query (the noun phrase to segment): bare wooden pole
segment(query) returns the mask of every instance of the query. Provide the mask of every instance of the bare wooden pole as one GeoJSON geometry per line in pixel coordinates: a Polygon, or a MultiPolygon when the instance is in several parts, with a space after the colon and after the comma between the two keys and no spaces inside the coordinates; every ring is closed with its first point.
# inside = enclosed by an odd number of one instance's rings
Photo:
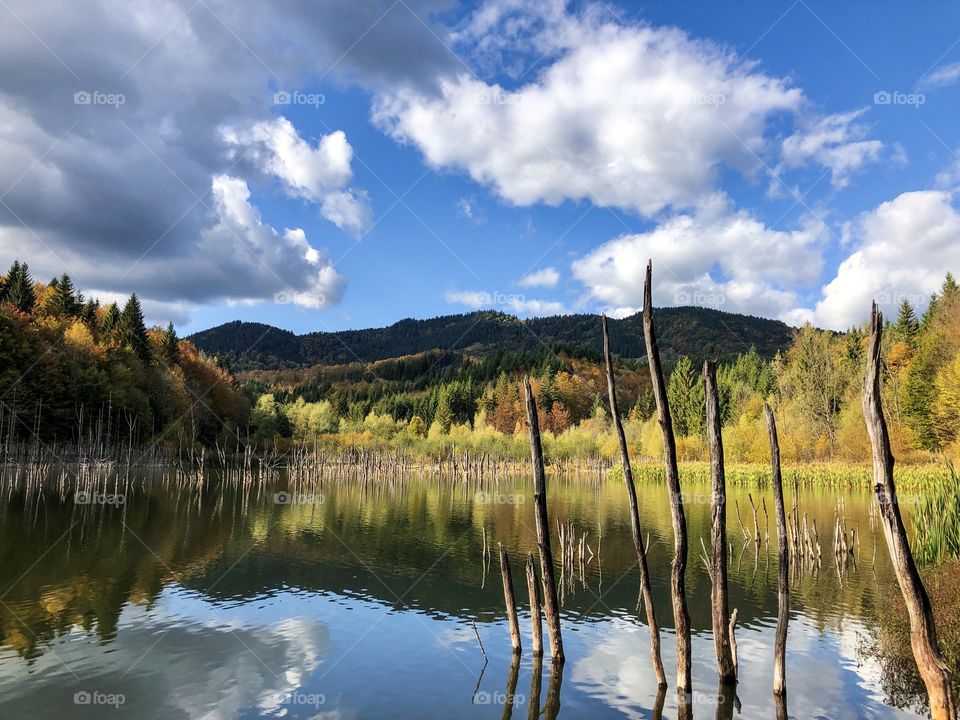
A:
{"type": "Polygon", "coordinates": [[[531,611],[532,650],[535,657],[542,656],[543,652],[542,638],[541,607],[540,594],[538,588],[534,560],[532,553],[528,553],[526,561],[526,572],[529,600],[531,611]]]}
{"type": "Polygon", "coordinates": [[[863,394],[863,411],[872,449],[874,491],[887,545],[898,582],[907,607],[911,630],[911,644],[920,674],[926,686],[930,704],[931,717],[935,720],[955,720],[958,714],[950,690],[950,671],[940,652],[931,604],[917,569],[909,544],[898,505],[893,473],[894,461],[882,408],[880,378],[883,319],[874,302],[871,318],[871,334],[863,394]]]}
{"type": "Polygon", "coordinates": [[[732,657],[728,593],[728,582],[726,524],[726,495],[724,458],[715,363],[707,361],[704,365],[703,372],[705,388],[707,431],[711,469],[711,523],[712,555],[709,568],[712,585],[711,599],[712,611],[712,626],[720,683],[731,683],[736,681],[736,667],[732,657]]]}
{"type": "Polygon", "coordinates": [[[685,596],[685,574],[688,551],[686,525],[676,457],[676,449],[671,417],[653,323],[652,309],[652,261],[647,266],[644,287],[643,323],[647,355],[660,427],[663,435],[665,471],[671,506],[671,515],[674,537],[674,557],[672,562],[671,581],[672,600],[677,646],[677,691],[686,694],[692,689],[691,668],[691,636],[690,619],[685,596]]]}
{"type": "Polygon", "coordinates": [[[627,442],[619,413],[613,364],[609,341],[608,322],[606,316],[602,316],[602,330],[610,409],[620,446],[624,479],[627,491],[633,541],[638,560],[642,596],[650,635],[651,656],[658,685],[665,688],[667,682],[661,656],[659,627],[656,618],[646,552],[640,525],[637,498],[632,473],[627,442]]]}
{"type": "Polygon", "coordinates": [[[543,588],[544,610],[551,647],[551,654],[554,662],[564,662],[564,656],[559,615],[559,606],[550,537],[550,528],[547,510],[545,472],[537,409],[528,377],[524,381],[526,410],[530,434],[531,451],[534,479],[534,509],[543,588]]]}
{"type": "Polygon", "coordinates": [[[779,565],[778,576],[778,617],[775,640],[774,677],[773,693],[779,696],[786,694],[785,665],[785,657],[789,612],[789,557],[787,543],[787,534],[781,474],[779,445],[775,420],[772,409],[766,403],[764,407],[771,451],[772,477],[778,540],[779,565]]]}
{"type": "Polygon", "coordinates": [[[511,571],[507,552],[502,542],[498,543],[505,604],[507,614],[513,653],[518,655],[521,651],[521,640],[511,571]]]}

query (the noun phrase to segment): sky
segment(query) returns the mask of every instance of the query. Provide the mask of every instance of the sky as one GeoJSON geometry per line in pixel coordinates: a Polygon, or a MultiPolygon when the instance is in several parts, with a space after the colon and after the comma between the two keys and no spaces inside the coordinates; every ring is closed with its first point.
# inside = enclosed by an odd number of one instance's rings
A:
{"type": "Polygon", "coordinates": [[[67,272],[85,293],[107,302],[138,292],[150,322],[174,322],[184,334],[240,318],[303,332],[384,326],[406,317],[423,318],[487,308],[527,317],[591,311],[626,317],[642,305],[642,269],[653,260],[655,306],[696,305],[843,330],[866,319],[873,299],[890,315],[905,298],[921,311],[949,269],[960,274],[960,125],[960,5],[953,3],[786,1],[606,3],[508,0],[466,4],[448,0],[292,0],[276,3],[230,0],[0,0],[0,265],[24,259],[39,280],[67,272]]]}

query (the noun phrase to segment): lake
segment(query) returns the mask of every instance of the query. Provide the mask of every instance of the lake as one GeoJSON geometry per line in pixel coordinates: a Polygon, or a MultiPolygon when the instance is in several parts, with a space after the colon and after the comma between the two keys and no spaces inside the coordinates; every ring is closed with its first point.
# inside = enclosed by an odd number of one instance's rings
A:
{"type": "MultiPolygon", "coordinates": [[[[562,625],[567,660],[560,673],[531,659],[524,559],[536,547],[530,478],[480,484],[413,476],[391,482],[325,481],[309,487],[288,487],[281,476],[268,483],[222,482],[207,476],[201,487],[153,473],[78,495],[71,482],[4,482],[0,510],[0,716],[15,718],[490,718],[539,716],[569,718],[658,718],[658,692],[653,675],[623,483],[610,478],[550,478],[548,492],[555,556],[558,519],[585,533],[583,561],[563,570],[562,625]],[[525,648],[518,667],[512,668],[496,542],[510,551],[525,648]],[[484,529],[494,551],[488,568],[482,559],[484,529]]],[[[877,599],[898,593],[880,528],[871,522],[871,495],[843,493],[846,522],[860,536],[852,557],[839,568],[832,547],[838,491],[800,489],[798,505],[820,528],[823,560],[792,579],[787,665],[789,714],[798,718],[913,718],[918,710],[892,707],[890,694],[909,704],[877,653],[877,599]]],[[[766,495],[771,543],[743,539],[736,508],[752,533],[753,519],[746,488],[729,488],[730,606],[738,610],[741,717],[766,719],[774,714],[771,690],[776,606],[777,558],[771,489],[750,488],[757,503],[766,495]]],[[[709,544],[709,487],[689,483],[684,487],[690,540],[687,586],[693,632],[694,717],[728,716],[731,697],[720,703],[710,622],[710,583],[700,558],[700,537],[709,544]]],[[[663,717],[676,717],[674,636],[668,584],[673,542],[665,484],[645,481],[638,484],[642,528],[650,537],[649,561],[670,689],[660,699],[663,717]]]]}

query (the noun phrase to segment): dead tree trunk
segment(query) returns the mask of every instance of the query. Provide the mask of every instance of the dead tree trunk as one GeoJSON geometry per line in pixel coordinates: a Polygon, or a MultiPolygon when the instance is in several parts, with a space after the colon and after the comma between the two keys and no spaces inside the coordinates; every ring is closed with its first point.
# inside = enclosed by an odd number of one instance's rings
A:
{"type": "Polygon", "coordinates": [[[774,677],[773,693],[778,696],[786,694],[785,667],[785,656],[789,614],[789,557],[787,543],[787,534],[780,462],[780,454],[775,420],[772,409],[766,403],[764,407],[771,451],[772,475],[772,484],[774,496],[778,541],[779,566],[778,575],[778,617],[775,640],[774,677]]]}
{"type": "Polygon", "coordinates": [[[715,363],[706,361],[703,370],[705,389],[707,430],[711,469],[711,523],[712,555],[709,570],[712,583],[711,601],[712,607],[712,626],[720,683],[732,683],[736,681],[736,667],[733,660],[730,639],[730,623],[728,599],[728,584],[726,522],[726,496],[724,458],[715,363]]]}
{"type": "Polygon", "coordinates": [[[931,715],[934,720],[955,720],[957,713],[951,694],[949,669],[940,653],[931,605],[913,558],[898,505],[893,473],[894,461],[881,403],[880,378],[882,327],[882,316],[874,303],[872,310],[871,333],[863,395],[863,411],[872,449],[874,491],[887,545],[898,582],[907,607],[911,630],[911,644],[918,668],[928,693],[931,715]]]}
{"type": "Polygon", "coordinates": [[[691,636],[690,621],[685,594],[685,574],[688,551],[686,525],[676,455],[676,449],[668,400],[653,323],[652,309],[652,262],[647,265],[644,287],[643,323],[647,356],[656,404],[659,424],[663,435],[665,472],[671,504],[671,514],[675,547],[671,576],[672,601],[677,645],[677,692],[687,693],[692,689],[691,676],[691,636]]]}
{"type": "Polygon", "coordinates": [[[524,382],[526,410],[530,433],[531,453],[534,476],[534,490],[535,520],[544,594],[544,608],[553,661],[562,663],[564,658],[559,615],[559,607],[550,538],[550,528],[547,510],[545,472],[537,409],[528,377],[524,382]]]}
{"type": "Polygon", "coordinates": [[[602,316],[602,327],[609,399],[611,414],[618,437],[621,452],[623,473],[627,491],[633,541],[638,560],[642,596],[650,635],[651,655],[658,686],[665,687],[667,683],[661,657],[659,628],[657,623],[646,554],[639,518],[637,497],[632,475],[627,442],[619,412],[612,358],[610,348],[607,317],[602,316]]]}
{"type": "Polygon", "coordinates": [[[541,609],[540,594],[538,588],[533,556],[532,553],[528,553],[526,563],[526,573],[531,614],[532,650],[535,657],[543,656],[542,638],[541,609]]]}
{"type": "Polygon", "coordinates": [[[499,554],[502,576],[504,597],[511,639],[513,654],[519,654],[522,647],[511,571],[507,552],[502,543],[498,543],[499,549],[499,554]]]}

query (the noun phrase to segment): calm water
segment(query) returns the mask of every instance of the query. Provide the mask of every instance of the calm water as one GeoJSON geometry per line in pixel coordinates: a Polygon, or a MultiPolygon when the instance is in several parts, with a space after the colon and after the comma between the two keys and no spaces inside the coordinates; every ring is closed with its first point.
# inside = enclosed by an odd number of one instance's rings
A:
{"type": "MultiPolygon", "coordinates": [[[[151,478],[120,488],[123,504],[77,504],[73,489],[4,487],[0,505],[0,718],[508,718],[505,696],[515,686],[512,716],[576,718],[657,718],[657,691],[650,666],[647,631],[638,608],[638,579],[622,482],[554,479],[549,486],[551,522],[573,520],[595,557],[564,577],[562,622],[567,659],[561,675],[532,665],[522,558],[534,548],[532,499],[527,479],[481,488],[417,478],[377,485],[327,482],[276,502],[284,483],[245,489],[208,480],[200,491],[151,478]],[[513,674],[497,557],[485,573],[482,558],[482,528],[511,551],[526,650],[513,674]],[[485,665],[477,633],[490,659],[485,665]]],[[[824,552],[821,567],[793,580],[788,659],[788,711],[793,718],[913,717],[915,712],[890,707],[885,669],[874,653],[877,597],[896,592],[880,530],[871,529],[868,496],[845,496],[847,523],[861,534],[854,561],[839,571],[831,552],[836,493],[800,491],[800,509],[818,519],[824,552]]],[[[743,543],[733,504],[738,500],[744,523],[753,526],[745,489],[730,488],[730,606],[738,608],[741,717],[772,718],[772,652],[776,610],[776,545],[743,543]]],[[[709,610],[710,585],[698,555],[708,528],[709,489],[693,485],[686,489],[691,552],[687,583],[694,636],[694,717],[725,716],[719,707],[709,610]]],[[[665,486],[646,482],[638,487],[644,531],[650,533],[650,562],[668,677],[673,682],[675,661],[668,585],[672,540],[665,486]]],[[[664,697],[663,717],[676,717],[676,698],[672,686],[664,697]]]]}

